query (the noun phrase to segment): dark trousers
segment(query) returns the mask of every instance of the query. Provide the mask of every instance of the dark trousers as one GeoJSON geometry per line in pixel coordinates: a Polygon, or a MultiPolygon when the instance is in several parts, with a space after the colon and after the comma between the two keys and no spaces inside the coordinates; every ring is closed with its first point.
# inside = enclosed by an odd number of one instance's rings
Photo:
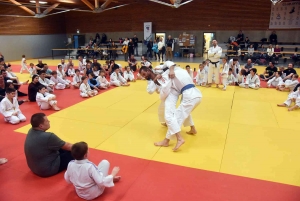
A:
{"type": "Polygon", "coordinates": [[[72,156],[70,151],[66,151],[66,150],[61,149],[59,150],[60,156],[60,164],[59,171],[57,172],[65,171],[63,170],[67,169],[67,167],[70,161],[75,159],[72,156]]]}

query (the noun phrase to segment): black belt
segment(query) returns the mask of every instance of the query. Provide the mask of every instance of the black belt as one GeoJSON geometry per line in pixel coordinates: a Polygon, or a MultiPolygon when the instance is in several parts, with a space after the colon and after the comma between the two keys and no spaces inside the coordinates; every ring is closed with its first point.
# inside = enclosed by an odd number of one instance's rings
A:
{"type": "Polygon", "coordinates": [[[215,65],[215,67],[217,67],[217,63],[219,63],[219,61],[215,62],[212,62],[210,59],[209,61],[210,63],[215,65]]]}
{"type": "Polygon", "coordinates": [[[162,69],[163,71],[164,72],[170,69],[167,67],[166,67],[162,69]]]}

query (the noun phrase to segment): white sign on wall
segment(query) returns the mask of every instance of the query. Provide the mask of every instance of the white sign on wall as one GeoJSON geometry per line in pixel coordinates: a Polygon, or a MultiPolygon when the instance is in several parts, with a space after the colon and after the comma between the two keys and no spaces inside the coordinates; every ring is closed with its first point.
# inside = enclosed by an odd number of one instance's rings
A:
{"type": "Polygon", "coordinates": [[[271,13],[269,27],[271,29],[289,29],[300,28],[300,2],[298,1],[296,2],[284,2],[278,3],[275,5],[271,4],[271,13]]]}
{"type": "Polygon", "coordinates": [[[152,22],[144,22],[144,40],[146,41],[150,41],[148,40],[152,39],[152,22]]]}

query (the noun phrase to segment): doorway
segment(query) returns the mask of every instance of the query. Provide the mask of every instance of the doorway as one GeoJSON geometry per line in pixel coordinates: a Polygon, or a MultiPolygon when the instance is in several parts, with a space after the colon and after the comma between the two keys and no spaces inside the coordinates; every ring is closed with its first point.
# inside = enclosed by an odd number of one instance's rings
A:
{"type": "Polygon", "coordinates": [[[160,42],[156,40],[158,38],[162,38],[162,41],[165,46],[166,34],[167,33],[155,33],[155,39],[157,42],[160,42]]]}
{"type": "Polygon", "coordinates": [[[203,58],[205,54],[206,56],[207,54],[207,52],[211,46],[212,42],[213,39],[214,41],[215,37],[215,33],[203,33],[203,58]]]}

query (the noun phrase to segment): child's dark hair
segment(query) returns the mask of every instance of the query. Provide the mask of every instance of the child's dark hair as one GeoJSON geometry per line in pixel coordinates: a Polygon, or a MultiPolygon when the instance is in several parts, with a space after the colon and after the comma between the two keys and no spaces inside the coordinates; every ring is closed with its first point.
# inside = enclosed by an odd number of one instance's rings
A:
{"type": "Polygon", "coordinates": [[[241,74],[245,76],[246,76],[247,73],[245,69],[241,69],[241,74]]]}
{"type": "Polygon", "coordinates": [[[277,71],[278,75],[281,76],[282,76],[282,71],[277,71]]]}
{"type": "Polygon", "coordinates": [[[52,74],[53,75],[57,75],[57,71],[52,71],[51,75],[52,74]]]}
{"type": "Polygon", "coordinates": [[[74,144],[73,144],[71,148],[71,155],[77,160],[83,160],[85,155],[87,154],[88,150],[88,144],[85,142],[78,142],[74,144]]]}
{"type": "Polygon", "coordinates": [[[25,58],[25,55],[22,55],[22,58],[25,58]]]}
{"type": "Polygon", "coordinates": [[[298,74],[294,74],[293,76],[294,78],[298,78],[299,77],[298,74]]]}
{"type": "Polygon", "coordinates": [[[76,72],[80,72],[79,68],[78,70],[77,68],[75,71],[76,74],[76,72]]]}
{"type": "Polygon", "coordinates": [[[44,74],[42,73],[47,73],[43,70],[40,70],[39,75],[44,74]]]}
{"type": "Polygon", "coordinates": [[[226,57],[221,58],[225,60],[228,61],[228,58],[226,57]]]}
{"type": "Polygon", "coordinates": [[[81,80],[82,82],[88,77],[84,75],[85,76],[82,76],[81,80]]]}
{"type": "Polygon", "coordinates": [[[254,75],[255,74],[257,73],[257,69],[255,68],[253,68],[249,71],[253,71],[254,75]]]}
{"type": "Polygon", "coordinates": [[[191,67],[190,66],[190,65],[186,65],[186,69],[191,67]]]}
{"type": "Polygon", "coordinates": [[[17,89],[12,88],[6,88],[6,93],[9,94],[17,91],[15,90],[17,89]]]}
{"type": "Polygon", "coordinates": [[[46,89],[47,88],[43,85],[39,85],[41,86],[38,86],[38,89],[39,91],[44,88],[46,89]]]}
{"type": "Polygon", "coordinates": [[[229,72],[232,72],[232,68],[229,68],[229,72]]]}
{"type": "Polygon", "coordinates": [[[62,67],[62,65],[58,65],[58,68],[62,67]]]}
{"type": "Polygon", "coordinates": [[[205,65],[206,63],[206,61],[203,61],[202,64],[205,65]]]}

